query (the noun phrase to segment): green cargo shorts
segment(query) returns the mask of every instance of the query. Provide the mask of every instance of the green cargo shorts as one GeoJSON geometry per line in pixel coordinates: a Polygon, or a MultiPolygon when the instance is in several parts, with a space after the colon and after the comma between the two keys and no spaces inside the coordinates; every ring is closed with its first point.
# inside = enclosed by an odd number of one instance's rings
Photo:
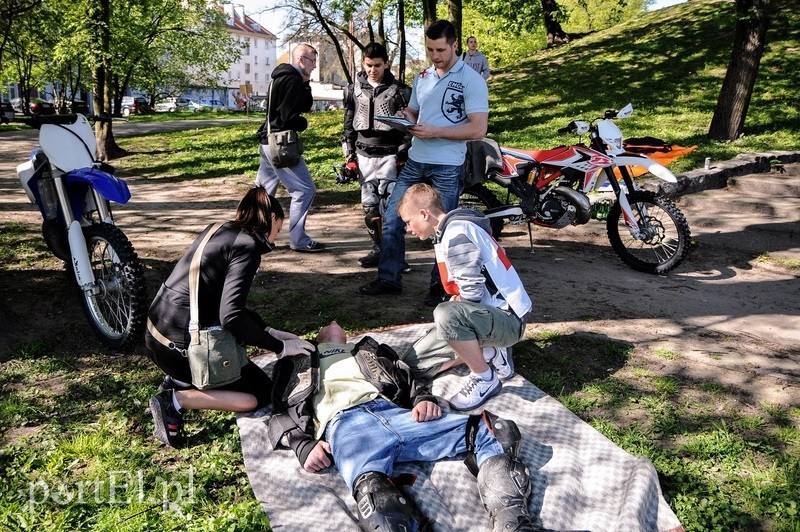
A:
{"type": "Polygon", "coordinates": [[[411,368],[416,378],[432,378],[442,371],[442,366],[456,359],[456,353],[447,345],[447,340],[467,341],[477,339],[480,346],[509,347],[518,342],[524,334],[525,326],[522,320],[512,313],[480,303],[457,301],[446,301],[438,305],[434,311],[434,327],[408,350],[400,356],[411,368]]]}

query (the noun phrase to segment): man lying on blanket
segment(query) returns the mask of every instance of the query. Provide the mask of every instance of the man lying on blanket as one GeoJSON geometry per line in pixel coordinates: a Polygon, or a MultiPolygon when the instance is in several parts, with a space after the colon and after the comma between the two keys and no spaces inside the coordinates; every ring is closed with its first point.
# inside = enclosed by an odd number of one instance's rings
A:
{"type": "Polygon", "coordinates": [[[530,483],[528,469],[517,457],[520,433],[515,423],[485,411],[480,415],[443,414],[436,399],[422,383],[413,379],[410,369],[391,348],[367,336],[357,344],[348,343],[344,332],[335,321],[318,333],[318,351],[312,354],[279,359],[274,369],[273,414],[269,421],[269,437],[274,447],[285,446],[294,450],[305,471],[316,473],[334,464],[356,500],[360,528],[372,531],[415,530],[425,526],[425,520],[406,496],[402,495],[391,479],[395,462],[434,461],[467,452],[466,464],[477,477],[477,485],[481,499],[491,518],[494,531],[535,531],[528,510],[530,483]]]}

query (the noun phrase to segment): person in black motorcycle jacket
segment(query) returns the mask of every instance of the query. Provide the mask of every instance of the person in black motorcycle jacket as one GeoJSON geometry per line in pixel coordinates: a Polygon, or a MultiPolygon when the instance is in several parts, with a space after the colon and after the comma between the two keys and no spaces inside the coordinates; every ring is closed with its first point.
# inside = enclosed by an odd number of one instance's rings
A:
{"type": "Polygon", "coordinates": [[[344,116],[343,149],[346,160],[344,171],[348,177],[357,177],[361,186],[361,200],[365,215],[365,224],[373,244],[370,252],[359,260],[359,264],[364,268],[377,267],[378,263],[381,237],[382,216],[398,175],[398,165],[405,161],[411,138],[409,134],[375,120],[375,116],[387,115],[392,116],[409,104],[411,88],[395,79],[390,70],[386,48],[381,43],[371,43],[364,48],[362,64],[363,70],[358,73],[355,83],[348,85],[344,93],[344,116]]]}
{"type": "Polygon", "coordinates": [[[335,321],[318,333],[316,352],[278,359],[273,372],[273,412],[268,422],[268,437],[274,448],[285,447],[292,449],[305,470],[314,474],[334,465],[356,500],[359,526],[364,530],[415,530],[426,520],[407,496],[400,492],[391,479],[395,462],[434,461],[466,452],[465,464],[476,477],[481,500],[491,516],[494,531],[536,531],[529,514],[530,477],[527,467],[518,457],[520,433],[515,423],[498,417],[487,411],[472,416],[443,412],[423,381],[414,380],[410,369],[390,347],[367,336],[356,344],[348,343],[344,332],[335,321]]]}

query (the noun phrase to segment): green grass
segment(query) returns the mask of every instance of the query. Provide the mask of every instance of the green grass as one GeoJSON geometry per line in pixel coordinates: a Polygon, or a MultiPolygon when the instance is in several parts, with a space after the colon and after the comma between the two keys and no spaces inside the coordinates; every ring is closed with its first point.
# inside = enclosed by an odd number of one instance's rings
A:
{"type": "MultiPolygon", "coordinates": [[[[255,500],[245,474],[236,425],[231,414],[192,413],[189,422],[191,447],[179,450],[167,449],[154,441],[147,403],[161,375],[143,356],[110,358],[85,347],[69,351],[60,346],[66,332],[55,325],[47,336],[7,348],[0,361],[0,530],[254,530],[266,527],[269,520],[255,500]],[[76,502],[79,486],[84,490],[82,502],[76,502]],[[111,502],[112,483],[118,498],[111,502]]],[[[637,363],[657,357],[664,363],[681,357],[681,353],[642,347],[601,336],[541,331],[515,348],[518,371],[626,450],[649,458],[657,468],[664,494],[687,530],[800,531],[800,409],[773,405],[743,406],[732,388],[715,380],[697,382],[637,363]]],[[[656,135],[676,144],[700,146],[699,151],[673,164],[678,171],[702,166],[704,156],[718,161],[751,151],[800,149],[800,109],[794,104],[800,80],[796,57],[800,42],[800,17],[785,0],[774,5],[786,8],[773,20],[743,138],[731,143],[714,143],[705,138],[730,51],[734,18],[731,2],[696,0],[587,37],[567,46],[541,52],[520,63],[500,69],[490,82],[490,134],[505,145],[543,149],[574,140],[554,133],[573,118],[598,116],[604,108],[634,103],[635,116],[620,123],[626,136],[656,135]]],[[[258,166],[256,123],[117,139],[130,154],[114,162],[123,177],[137,176],[171,187],[215,177],[234,177],[251,184],[258,166]]],[[[318,185],[319,205],[354,205],[358,200],[357,188],[335,185],[332,166],[341,162],[341,111],[312,113],[305,137],[306,159],[318,185]]],[[[269,290],[254,290],[251,302],[273,326],[287,330],[309,330],[338,315],[337,302],[329,298],[277,296],[269,290]]],[[[0,267],[4,271],[52,270],[61,266],[48,254],[35,225],[6,224],[0,232],[0,267]]],[[[138,121],[203,118],[203,114],[162,114],[131,118],[138,121]]],[[[354,312],[341,321],[349,328],[357,328],[365,319],[354,312]]],[[[381,323],[378,310],[369,323],[381,323]]]]}
{"type": "Polygon", "coordinates": [[[688,531],[770,530],[796,531],[800,525],[797,502],[800,494],[800,409],[767,404],[756,411],[743,407],[727,387],[717,381],[685,382],[679,375],[661,374],[632,364],[638,350],[645,354],[645,349],[598,336],[566,335],[545,331],[515,347],[515,358],[519,372],[628,452],[649,458],[657,469],[665,497],[688,531]]]}

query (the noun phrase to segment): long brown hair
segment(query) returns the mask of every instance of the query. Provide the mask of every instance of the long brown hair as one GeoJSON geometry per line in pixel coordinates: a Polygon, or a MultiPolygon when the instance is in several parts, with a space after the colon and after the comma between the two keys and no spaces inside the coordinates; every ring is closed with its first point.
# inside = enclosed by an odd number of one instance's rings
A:
{"type": "Polygon", "coordinates": [[[257,186],[249,190],[242,199],[238,205],[235,217],[231,224],[234,227],[247,230],[252,234],[269,235],[272,228],[272,215],[274,214],[276,219],[283,220],[285,215],[281,204],[272,196],[266,193],[263,187],[257,186]]]}

